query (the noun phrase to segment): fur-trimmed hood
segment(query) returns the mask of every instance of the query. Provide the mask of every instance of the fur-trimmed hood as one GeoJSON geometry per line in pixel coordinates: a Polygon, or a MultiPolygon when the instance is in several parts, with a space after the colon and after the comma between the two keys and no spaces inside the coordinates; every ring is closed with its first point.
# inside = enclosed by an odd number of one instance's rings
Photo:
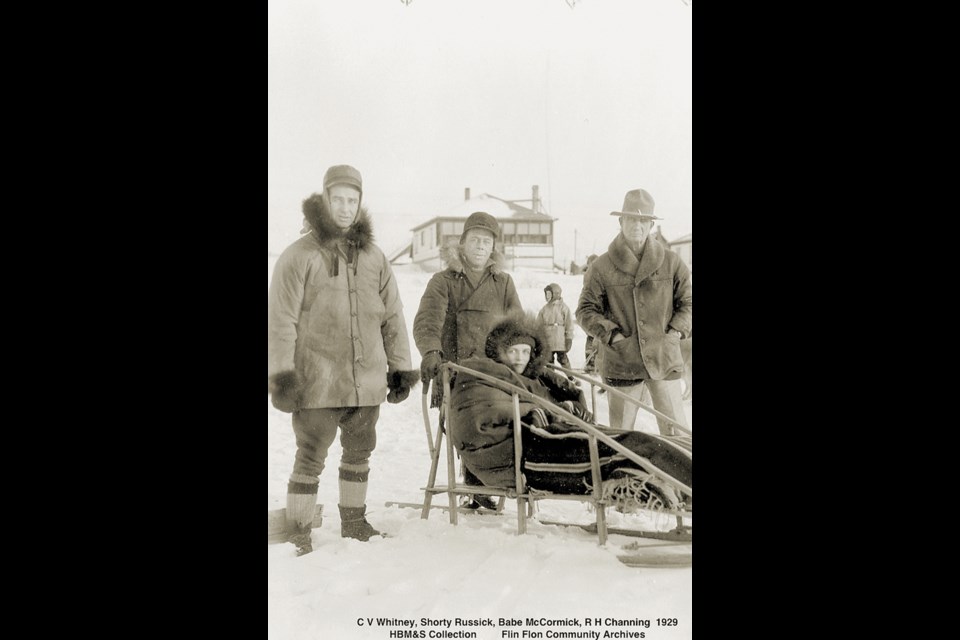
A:
{"type": "Polygon", "coordinates": [[[331,246],[340,240],[344,240],[349,244],[355,245],[360,251],[374,242],[372,224],[366,207],[361,207],[354,223],[346,230],[340,229],[336,224],[330,211],[327,200],[322,193],[315,193],[303,201],[302,209],[306,222],[325,248],[331,246]]]}
{"type": "Polygon", "coordinates": [[[542,370],[545,356],[544,349],[546,342],[545,337],[535,315],[529,313],[513,315],[495,325],[487,336],[484,351],[487,357],[500,362],[499,357],[500,350],[517,343],[517,339],[521,337],[532,337],[535,343],[531,351],[531,358],[522,375],[531,378],[536,377],[542,370]]]}
{"type": "Polygon", "coordinates": [[[544,288],[544,292],[549,291],[552,293],[551,301],[560,300],[562,297],[562,292],[561,288],[558,284],[554,283],[550,283],[544,288]]]}
{"type": "MultiPolygon", "coordinates": [[[[461,246],[458,241],[449,242],[440,248],[440,258],[446,263],[449,270],[457,272],[462,272],[464,268],[464,261],[461,246]]],[[[492,274],[496,275],[504,271],[506,260],[505,256],[498,250],[494,249],[484,268],[489,270],[492,274]]]]}

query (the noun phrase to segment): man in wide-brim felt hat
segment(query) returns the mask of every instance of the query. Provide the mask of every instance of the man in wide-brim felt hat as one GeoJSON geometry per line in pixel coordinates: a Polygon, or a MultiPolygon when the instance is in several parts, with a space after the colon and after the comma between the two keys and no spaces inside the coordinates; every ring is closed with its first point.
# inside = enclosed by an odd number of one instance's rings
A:
{"type": "MultiPolygon", "coordinates": [[[[575,315],[579,324],[596,339],[600,350],[600,372],[604,382],[639,400],[645,386],[650,392],[654,408],[682,425],[687,426],[682,397],[681,379],[684,365],[679,340],[690,336],[692,329],[692,284],[689,270],[677,254],[664,244],[651,236],[654,221],[663,219],[654,214],[654,198],[642,188],[627,191],[622,208],[609,214],[618,217],[620,231],[608,248],[588,269],[575,315]]],[[[609,419],[612,427],[634,429],[638,406],[609,394],[609,419]]],[[[671,436],[675,431],[667,421],[658,418],[660,433],[671,436]]]]}

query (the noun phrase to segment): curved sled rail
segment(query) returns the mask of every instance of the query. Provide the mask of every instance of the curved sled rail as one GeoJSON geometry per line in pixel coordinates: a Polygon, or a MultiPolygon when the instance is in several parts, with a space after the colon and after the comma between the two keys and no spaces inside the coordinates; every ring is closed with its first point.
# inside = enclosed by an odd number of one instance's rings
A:
{"type": "MultiPolygon", "coordinates": [[[[447,361],[443,366],[453,371],[460,371],[484,380],[503,390],[511,393],[515,396],[514,401],[516,406],[517,396],[535,404],[539,407],[561,417],[572,425],[576,426],[626,457],[635,463],[646,472],[656,475],[669,483],[682,490],[692,497],[692,488],[665,472],[600,430],[597,426],[586,422],[562,408],[521,388],[490,375],[447,361]]],[[[636,404],[636,400],[622,394],[632,402],[636,404]]]]}
{"type": "MultiPolygon", "coordinates": [[[[676,422],[675,420],[651,407],[642,403],[626,394],[616,388],[594,379],[581,373],[556,365],[550,364],[546,364],[547,367],[565,374],[590,383],[593,389],[597,387],[603,388],[608,394],[612,394],[631,403],[661,419],[669,423],[676,429],[688,435],[693,436],[692,431],[676,422]]],[[[595,393],[592,398],[593,406],[597,405],[595,393]]]]}

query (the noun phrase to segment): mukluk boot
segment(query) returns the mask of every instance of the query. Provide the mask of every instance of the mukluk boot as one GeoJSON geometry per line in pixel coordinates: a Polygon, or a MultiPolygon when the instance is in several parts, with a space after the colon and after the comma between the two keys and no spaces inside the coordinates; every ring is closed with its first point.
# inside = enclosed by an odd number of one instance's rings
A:
{"type": "Polygon", "coordinates": [[[363,541],[368,541],[371,537],[380,536],[386,537],[381,532],[377,530],[366,520],[365,515],[366,506],[358,507],[345,507],[341,505],[339,509],[341,517],[341,536],[345,538],[351,538],[363,541]]]}
{"type": "Polygon", "coordinates": [[[339,472],[339,509],[341,517],[341,536],[345,538],[351,538],[364,541],[376,536],[386,536],[371,526],[365,517],[369,469],[368,462],[352,463],[341,461],[339,472]]]}

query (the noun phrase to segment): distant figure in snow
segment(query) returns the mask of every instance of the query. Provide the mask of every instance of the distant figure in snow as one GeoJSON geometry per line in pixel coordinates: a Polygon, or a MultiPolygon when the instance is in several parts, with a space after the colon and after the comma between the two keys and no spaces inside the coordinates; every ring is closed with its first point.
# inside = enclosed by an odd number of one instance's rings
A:
{"type": "MultiPolygon", "coordinates": [[[[413,336],[421,357],[421,380],[425,385],[434,379],[434,392],[430,406],[439,407],[444,391],[439,373],[443,362],[459,363],[464,359],[483,354],[486,335],[493,326],[509,313],[523,311],[512,277],[503,270],[504,256],[495,249],[501,231],[498,221],[488,213],[478,210],[468,217],[458,244],[442,248],[441,255],[448,268],[433,275],[427,285],[413,323],[413,336]]],[[[470,508],[495,508],[495,504],[486,496],[465,496],[465,507],[470,508]]],[[[464,467],[464,483],[470,485],[482,484],[464,467]]]]}
{"type": "Polygon", "coordinates": [[[551,364],[555,357],[561,366],[569,368],[570,362],[567,354],[572,345],[574,327],[573,316],[569,308],[563,301],[561,295],[561,287],[554,282],[545,287],[544,292],[546,303],[539,313],[537,319],[544,331],[546,364],[551,364]]]}
{"type": "MultiPolygon", "coordinates": [[[[692,331],[692,284],[689,269],[676,253],[650,235],[654,220],[663,219],[654,215],[654,200],[646,190],[637,189],[627,192],[621,210],[609,213],[618,217],[620,231],[609,247],[588,269],[576,313],[578,323],[597,340],[601,352],[600,373],[605,384],[616,387],[632,398],[641,399],[645,387],[649,389],[654,408],[683,426],[687,426],[681,383],[684,365],[680,344],[682,338],[690,336],[692,331]]],[[[618,397],[609,397],[609,420],[613,428],[634,429],[638,407],[618,397]]],[[[672,426],[658,417],[658,427],[662,435],[674,435],[672,426]]]]}
{"type": "Polygon", "coordinates": [[[411,362],[407,329],[396,280],[384,254],[373,242],[372,225],[366,208],[361,208],[362,180],[359,171],[350,165],[330,166],[324,177],[322,194],[315,193],[303,202],[304,234],[282,253],[275,265],[268,296],[268,387],[274,407],[291,415],[298,449],[288,484],[286,514],[289,541],[297,547],[297,556],[312,552],[311,533],[319,481],[329,449],[340,428],[339,503],[342,536],[364,541],[380,534],[365,518],[370,456],[376,445],[376,427],[382,402],[403,402],[419,377],[411,362]]]}

